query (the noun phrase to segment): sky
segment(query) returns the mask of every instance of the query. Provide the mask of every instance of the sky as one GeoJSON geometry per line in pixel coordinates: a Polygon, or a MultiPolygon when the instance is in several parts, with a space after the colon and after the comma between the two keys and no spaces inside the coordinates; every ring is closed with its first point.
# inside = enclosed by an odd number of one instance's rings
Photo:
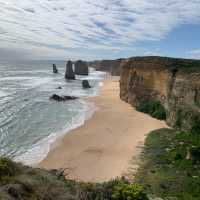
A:
{"type": "Polygon", "coordinates": [[[31,59],[39,60],[42,59],[82,59],[86,60],[103,59],[111,59],[138,56],[149,56],[154,55],[200,59],[200,0],[0,0],[0,60],[31,59]]]}

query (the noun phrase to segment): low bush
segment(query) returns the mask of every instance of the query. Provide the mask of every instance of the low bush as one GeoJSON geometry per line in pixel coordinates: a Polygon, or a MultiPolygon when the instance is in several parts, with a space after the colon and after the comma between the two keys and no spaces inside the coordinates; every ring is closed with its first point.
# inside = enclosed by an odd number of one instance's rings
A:
{"type": "Polygon", "coordinates": [[[9,159],[7,158],[0,158],[0,184],[4,183],[5,181],[5,183],[12,177],[19,173],[20,173],[20,166],[9,159]]]}
{"type": "Polygon", "coordinates": [[[142,187],[137,184],[132,184],[120,183],[116,186],[115,186],[112,197],[116,200],[148,200],[148,198],[146,194],[144,192],[142,187]]]}
{"type": "Polygon", "coordinates": [[[196,134],[200,134],[200,117],[196,117],[198,116],[194,117],[192,124],[191,133],[196,134]]]}
{"type": "Polygon", "coordinates": [[[63,176],[57,173],[57,171],[49,171],[41,169],[36,169],[29,167],[21,165],[23,164],[16,163],[6,158],[0,158],[0,199],[7,200],[14,199],[19,200],[23,199],[24,200],[64,200],[113,200],[114,196],[116,196],[118,190],[120,186],[123,186],[124,195],[124,200],[128,199],[131,200],[146,200],[146,196],[138,185],[137,186],[130,183],[124,178],[112,180],[104,183],[87,183],[79,182],[72,180],[68,180],[63,176]],[[141,199],[143,196],[145,197],[141,199]]]}
{"type": "Polygon", "coordinates": [[[166,118],[166,113],[165,109],[159,101],[156,101],[151,100],[144,102],[144,101],[139,104],[136,108],[136,110],[149,114],[153,117],[161,120],[165,120],[166,118]]]}

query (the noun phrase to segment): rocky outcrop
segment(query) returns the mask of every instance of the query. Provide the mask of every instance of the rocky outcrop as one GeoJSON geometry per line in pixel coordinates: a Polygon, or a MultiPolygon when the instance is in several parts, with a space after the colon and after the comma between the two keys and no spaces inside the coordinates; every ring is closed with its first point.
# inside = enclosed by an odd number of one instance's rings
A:
{"type": "Polygon", "coordinates": [[[76,62],[75,65],[75,74],[80,75],[88,75],[89,73],[89,69],[87,63],[83,61],[80,60],[76,62]]]}
{"type": "Polygon", "coordinates": [[[55,64],[53,64],[53,73],[58,73],[58,70],[55,64]]]}
{"type": "Polygon", "coordinates": [[[50,100],[54,100],[59,102],[64,101],[74,100],[78,99],[78,97],[70,96],[60,96],[56,94],[53,94],[50,98],[50,100]]]}
{"type": "Polygon", "coordinates": [[[134,106],[138,106],[138,105],[148,101],[155,100],[160,102],[164,107],[166,111],[166,121],[170,126],[179,128],[185,130],[190,130],[195,122],[200,120],[200,61],[196,60],[178,59],[173,58],[157,57],[136,57],[130,59],[122,68],[121,76],[120,81],[120,95],[121,99],[129,103],[134,106]]]}
{"type": "Polygon", "coordinates": [[[75,79],[75,75],[73,69],[73,63],[70,61],[68,61],[66,67],[65,78],[68,79],[74,80],[75,79]]]}
{"type": "Polygon", "coordinates": [[[92,87],[90,85],[88,81],[89,80],[83,80],[82,82],[82,86],[84,89],[88,89],[92,87]]]}
{"type": "Polygon", "coordinates": [[[121,72],[122,66],[129,60],[127,59],[118,59],[116,60],[103,60],[91,62],[88,63],[89,65],[97,70],[102,71],[108,72],[112,75],[115,76],[119,76],[121,72]]]}

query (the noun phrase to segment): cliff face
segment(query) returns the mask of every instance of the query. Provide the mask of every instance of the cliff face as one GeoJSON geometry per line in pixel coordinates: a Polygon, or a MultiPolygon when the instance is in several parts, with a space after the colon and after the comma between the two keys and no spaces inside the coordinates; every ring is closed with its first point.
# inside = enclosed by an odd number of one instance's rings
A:
{"type": "Polygon", "coordinates": [[[114,76],[118,76],[120,75],[122,66],[127,62],[127,59],[120,59],[116,60],[101,60],[87,63],[90,64],[88,65],[95,68],[96,70],[109,72],[112,73],[110,74],[114,76]]]}
{"type": "Polygon", "coordinates": [[[189,130],[196,121],[200,122],[200,61],[194,60],[178,59],[159,57],[136,57],[130,59],[122,68],[121,72],[120,87],[120,95],[121,99],[129,103],[134,106],[137,106],[142,103],[153,100],[159,101],[164,107],[166,111],[167,119],[166,119],[168,124],[173,127],[177,127],[185,130],[189,130]]]}

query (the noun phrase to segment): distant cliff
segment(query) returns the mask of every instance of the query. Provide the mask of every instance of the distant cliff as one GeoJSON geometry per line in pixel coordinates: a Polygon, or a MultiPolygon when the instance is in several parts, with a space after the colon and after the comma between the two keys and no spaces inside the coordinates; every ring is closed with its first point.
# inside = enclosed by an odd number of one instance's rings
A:
{"type": "Polygon", "coordinates": [[[88,62],[89,66],[95,68],[96,70],[109,72],[112,74],[110,75],[118,76],[120,75],[122,66],[127,62],[127,59],[118,59],[116,60],[101,60],[90,62],[88,62]]]}
{"type": "Polygon", "coordinates": [[[148,102],[155,101],[159,102],[165,108],[166,112],[166,121],[170,126],[179,128],[185,130],[189,130],[196,126],[200,126],[200,61],[196,60],[180,59],[161,57],[136,57],[131,59],[126,63],[125,63],[121,70],[120,89],[120,96],[122,100],[128,102],[132,105],[137,107],[148,102]]]}

